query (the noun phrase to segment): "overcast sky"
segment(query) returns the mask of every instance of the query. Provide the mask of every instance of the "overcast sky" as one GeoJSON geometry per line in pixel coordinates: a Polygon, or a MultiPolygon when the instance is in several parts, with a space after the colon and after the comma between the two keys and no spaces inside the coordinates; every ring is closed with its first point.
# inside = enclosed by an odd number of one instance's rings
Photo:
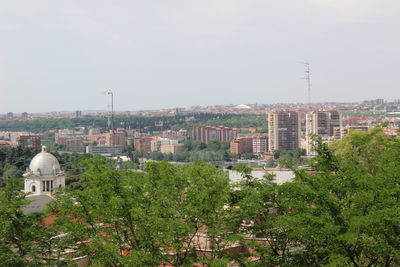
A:
{"type": "Polygon", "coordinates": [[[127,110],[182,107],[194,105],[291,102],[307,102],[307,92],[302,61],[309,60],[312,70],[312,101],[354,101],[378,98],[390,99],[400,98],[400,0],[128,0],[124,1],[88,0],[0,0],[0,114],[5,112],[107,109],[107,99],[103,92],[108,89],[114,90],[116,110],[127,110]]]}

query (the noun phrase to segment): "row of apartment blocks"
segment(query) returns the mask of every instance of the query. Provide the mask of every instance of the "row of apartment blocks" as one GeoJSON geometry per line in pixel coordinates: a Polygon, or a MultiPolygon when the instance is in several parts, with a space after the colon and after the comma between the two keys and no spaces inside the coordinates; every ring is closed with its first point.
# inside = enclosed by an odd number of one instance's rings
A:
{"type": "Polygon", "coordinates": [[[237,135],[238,131],[236,128],[227,127],[223,126],[193,126],[192,129],[192,139],[198,141],[205,143],[207,143],[211,140],[214,140],[222,142],[229,142],[234,139],[237,135]]]}
{"type": "MultiPolygon", "coordinates": [[[[67,150],[77,152],[82,151],[83,147],[90,144],[93,147],[99,146],[104,147],[118,147],[133,146],[135,142],[135,139],[140,138],[144,135],[139,131],[135,129],[129,129],[119,128],[114,131],[110,131],[102,134],[99,128],[88,129],[88,134],[84,134],[84,129],[79,129],[71,130],[69,129],[59,130],[55,132],[55,142],[59,144],[63,144],[67,150]]],[[[160,135],[161,137],[165,137],[173,139],[185,139],[187,135],[187,130],[183,129],[177,131],[170,130],[161,132],[160,135]]],[[[145,137],[148,138],[154,138],[152,137],[145,137]]]]}
{"type": "MultiPolygon", "coordinates": [[[[296,111],[277,110],[270,113],[268,117],[268,129],[269,133],[268,146],[271,153],[276,150],[295,150],[303,147],[301,143],[301,122],[300,113],[296,111]]],[[[313,148],[314,144],[313,136],[324,139],[334,138],[335,134],[335,129],[341,129],[342,125],[340,113],[335,110],[331,111],[312,111],[306,114],[305,147],[308,155],[314,154],[313,148]]],[[[340,137],[343,136],[340,132],[340,137]]]]}
{"type": "Polygon", "coordinates": [[[302,143],[301,134],[301,126],[300,113],[295,111],[284,111],[283,110],[271,112],[268,117],[269,137],[268,145],[270,153],[276,150],[294,150],[300,148],[305,148],[307,155],[316,155],[314,148],[315,142],[314,137],[321,139],[324,142],[329,143],[336,139],[340,139],[351,131],[353,130],[368,131],[369,127],[367,126],[342,126],[342,120],[341,115],[337,110],[323,111],[324,110],[312,111],[305,114],[305,135],[302,143]]]}
{"type": "Polygon", "coordinates": [[[358,130],[367,131],[369,126],[349,126],[343,127],[340,114],[337,110],[327,111],[311,111],[305,115],[305,133],[303,139],[301,128],[301,113],[296,111],[276,110],[268,114],[268,137],[264,136],[250,136],[234,138],[231,142],[230,151],[234,154],[252,153],[259,154],[272,153],[277,150],[295,150],[301,148],[305,149],[308,155],[315,155],[314,148],[314,136],[328,143],[336,139],[340,139],[351,130],[358,130]]]}
{"type": "Polygon", "coordinates": [[[172,153],[172,154],[185,152],[185,149],[184,144],[179,144],[177,139],[173,139],[156,137],[139,137],[141,138],[136,138],[134,142],[134,147],[136,151],[146,152],[147,153],[151,152],[172,153]]]}
{"type": "Polygon", "coordinates": [[[83,132],[72,130],[64,129],[66,130],[60,130],[55,133],[55,143],[65,145],[65,148],[70,151],[81,152],[84,145],[95,144],[99,146],[114,147],[125,147],[127,143],[127,135],[123,128],[113,132],[112,131],[101,134],[99,129],[90,129],[87,135],[83,134],[83,132]]]}
{"type": "Polygon", "coordinates": [[[14,147],[20,147],[29,149],[40,150],[41,148],[41,135],[32,135],[28,134],[30,135],[21,135],[17,137],[15,141],[9,140],[0,140],[0,149],[5,148],[3,149],[14,147]]]}
{"type": "MultiPolygon", "coordinates": [[[[216,140],[222,142],[231,142],[230,150],[232,154],[255,153],[259,154],[272,153],[277,150],[295,150],[302,147],[301,130],[301,114],[296,111],[276,110],[268,114],[268,137],[237,137],[238,129],[222,126],[193,126],[192,131],[192,139],[206,143],[211,140],[216,140]]],[[[314,144],[311,136],[315,135],[321,138],[327,138],[336,136],[334,130],[341,127],[341,117],[338,111],[312,111],[306,115],[306,146],[307,154],[312,154],[314,144]]],[[[341,130],[339,136],[343,136],[341,130]]]]}
{"type": "Polygon", "coordinates": [[[4,120],[8,121],[15,120],[28,120],[29,118],[29,116],[27,112],[22,112],[22,113],[17,115],[12,112],[9,112],[4,115],[0,115],[0,120],[4,120]]]}

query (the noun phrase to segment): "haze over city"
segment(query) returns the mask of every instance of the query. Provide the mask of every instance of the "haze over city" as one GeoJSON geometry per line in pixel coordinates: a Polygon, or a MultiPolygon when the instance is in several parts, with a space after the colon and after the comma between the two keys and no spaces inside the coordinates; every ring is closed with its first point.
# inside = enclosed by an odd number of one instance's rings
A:
{"type": "Polygon", "coordinates": [[[0,0],[0,112],[39,112],[61,110],[105,110],[110,100],[102,93],[108,89],[114,90],[116,109],[121,110],[135,110],[221,104],[299,102],[307,102],[307,88],[304,79],[304,67],[300,62],[307,60],[312,64],[312,102],[337,101],[347,102],[378,98],[391,99],[399,98],[399,87],[400,37],[397,33],[400,25],[400,2],[393,0],[348,0],[326,1],[318,0],[280,1],[242,0],[162,1],[10,1],[0,0]]]}

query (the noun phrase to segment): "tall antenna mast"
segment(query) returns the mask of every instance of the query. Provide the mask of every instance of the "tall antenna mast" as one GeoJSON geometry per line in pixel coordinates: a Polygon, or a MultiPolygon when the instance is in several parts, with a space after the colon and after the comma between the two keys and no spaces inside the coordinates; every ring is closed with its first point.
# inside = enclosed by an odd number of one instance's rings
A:
{"type": "Polygon", "coordinates": [[[307,60],[305,63],[304,61],[305,69],[305,79],[307,80],[308,98],[308,108],[311,109],[311,75],[310,64],[307,60]]]}
{"type": "Polygon", "coordinates": [[[114,128],[114,111],[113,98],[113,94],[112,89],[111,91],[110,89],[106,91],[105,94],[110,95],[111,95],[111,124],[112,136],[111,140],[112,138],[112,146],[114,146],[114,140],[115,136],[114,138],[115,133],[114,128]]]}

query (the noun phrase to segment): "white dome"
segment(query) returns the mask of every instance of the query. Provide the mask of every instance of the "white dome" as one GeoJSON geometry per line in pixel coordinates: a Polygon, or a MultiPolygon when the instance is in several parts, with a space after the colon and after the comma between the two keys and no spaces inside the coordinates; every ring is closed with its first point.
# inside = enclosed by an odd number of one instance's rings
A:
{"type": "Polygon", "coordinates": [[[54,176],[60,174],[61,172],[60,166],[58,161],[56,157],[46,151],[46,147],[44,145],[42,148],[42,152],[38,153],[31,161],[29,168],[32,173],[39,176],[54,176]]]}
{"type": "Polygon", "coordinates": [[[237,109],[251,109],[251,107],[247,105],[243,104],[240,104],[234,107],[237,109]]]}

